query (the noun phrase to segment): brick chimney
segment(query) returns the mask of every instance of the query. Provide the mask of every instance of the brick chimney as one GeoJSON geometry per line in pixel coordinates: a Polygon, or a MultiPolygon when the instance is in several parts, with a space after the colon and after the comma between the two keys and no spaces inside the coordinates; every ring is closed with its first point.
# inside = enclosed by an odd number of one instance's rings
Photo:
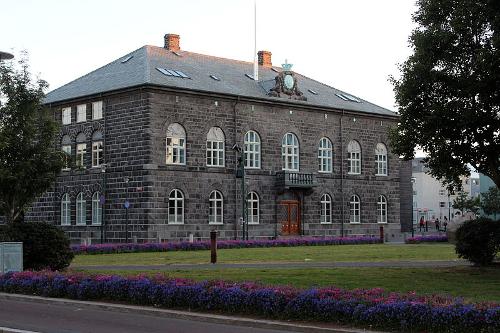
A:
{"type": "Polygon", "coordinates": [[[271,58],[272,53],[269,51],[258,51],[258,64],[265,67],[272,67],[272,63],[271,58]]]}
{"type": "Polygon", "coordinates": [[[164,48],[171,51],[180,51],[180,36],[176,34],[166,34],[164,37],[164,48]]]}

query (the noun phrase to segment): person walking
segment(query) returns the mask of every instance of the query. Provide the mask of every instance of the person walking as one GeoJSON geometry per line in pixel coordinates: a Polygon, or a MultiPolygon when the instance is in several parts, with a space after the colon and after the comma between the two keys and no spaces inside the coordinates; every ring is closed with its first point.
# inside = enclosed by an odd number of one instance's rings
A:
{"type": "Polygon", "coordinates": [[[424,227],[424,218],[422,215],[419,222],[419,231],[421,232],[424,227]]]}
{"type": "Polygon", "coordinates": [[[443,224],[444,230],[445,233],[447,229],[447,227],[448,221],[446,216],[445,215],[443,224]]]}
{"type": "Polygon", "coordinates": [[[440,231],[440,222],[438,218],[436,218],[435,221],[435,225],[436,231],[440,231]]]}

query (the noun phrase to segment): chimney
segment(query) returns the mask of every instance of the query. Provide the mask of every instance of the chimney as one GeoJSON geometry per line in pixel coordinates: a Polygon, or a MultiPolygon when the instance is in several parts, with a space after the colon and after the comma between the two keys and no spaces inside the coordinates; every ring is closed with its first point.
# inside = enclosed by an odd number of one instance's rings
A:
{"type": "Polygon", "coordinates": [[[272,67],[272,63],[271,58],[272,53],[269,51],[258,51],[258,64],[265,67],[272,67]]]}
{"type": "Polygon", "coordinates": [[[171,51],[176,51],[176,52],[180,51],[180,36],[176,34],[166,34],[164,37],[164,48],[171,51]]]}

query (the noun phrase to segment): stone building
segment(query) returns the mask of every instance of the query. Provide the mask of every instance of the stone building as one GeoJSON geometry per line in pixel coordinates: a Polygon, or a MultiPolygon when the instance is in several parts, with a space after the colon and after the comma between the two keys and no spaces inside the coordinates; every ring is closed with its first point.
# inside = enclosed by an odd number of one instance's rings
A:
{"type": "Polygon", "coordinates": [[[141,242],[162,239],[207,239],[211,229],[217,229],[221,238],[230,239],[243,237],[242,217],[248,224],[248,238],[269,238],[287,235],[326,236],[335,235],[379,235],[379,226],[384,226],[388,235],[411,228],[411,166],[391,153],[387,132],[398,120],[398,114],[291,71],[290,63],[277,68],[271,64],[271,52],[259,51],[258,81],[253,79],[253,63],[208,56],[185,51],[180,48],[178,35],[166,34],[163,47],[144,46],[49,93],[46,100],[61,128],[58,145],[76,161],[77,167],[69,167],[62,172],[53,188],[34,205],[27,215],[27,219],[51,221],[64,229],[73,241],[116,242],[128,240],[141,242]],[[242,203],[242,193],[246,193],[247,201],[242,203]]]}

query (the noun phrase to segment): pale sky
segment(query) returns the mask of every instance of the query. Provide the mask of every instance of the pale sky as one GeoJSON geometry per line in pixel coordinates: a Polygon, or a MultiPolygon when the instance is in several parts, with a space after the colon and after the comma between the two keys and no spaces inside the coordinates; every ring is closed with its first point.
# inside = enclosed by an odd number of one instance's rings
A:
{"type": "MultiPolygon", "coordinates": [[[[254,0],[146,0],[140,1],[118,0],[0,0],[0,50],[18,55],[21,50],[28,50],[33,73],[37,73],[50,84],[50,91],[145,45],[163,46],[164,33],[178,33],[181,37],[181,49],[216,56],[253,62],[254,38],[254,0]]],[[[415,0],[307,0],[257,0],[257,49],[272,51],[273,65],[281,65],[286,59],[295,66],[292,70],[392,110],[396,110],[392,85],[388,81],[389,75],[398,76],[397,64],[403,62],[411,53],[407,39],[414,26],[410,18],[415,9],[415,0]]]]}

